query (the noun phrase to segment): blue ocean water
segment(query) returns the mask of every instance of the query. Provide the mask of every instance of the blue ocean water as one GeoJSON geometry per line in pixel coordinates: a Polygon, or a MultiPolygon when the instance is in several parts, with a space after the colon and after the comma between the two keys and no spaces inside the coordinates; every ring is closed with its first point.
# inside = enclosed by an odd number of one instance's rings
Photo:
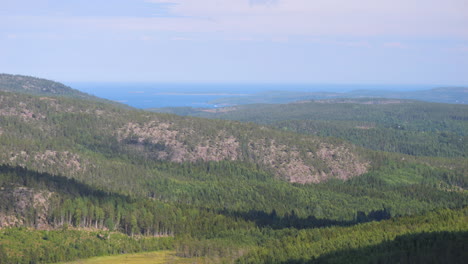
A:
{"type": "Polygon", "coordinates": [[[257,93],[268,91],[328,92],[347,92],[355,90],[373,90],[371,89],[402,91],[429,89],[434,87],[426,85],[368,85],[346,84],[231,84],[171,83],[122,83],[75,82],[66,84],[75,89],[103,98],[123,103],[138,108],[183,107],[183,106],[194,107],[201,107],[214,108],[219,106],[208,103],[211,101],[220,98],[238,96],[246,96],[257,93]]]}

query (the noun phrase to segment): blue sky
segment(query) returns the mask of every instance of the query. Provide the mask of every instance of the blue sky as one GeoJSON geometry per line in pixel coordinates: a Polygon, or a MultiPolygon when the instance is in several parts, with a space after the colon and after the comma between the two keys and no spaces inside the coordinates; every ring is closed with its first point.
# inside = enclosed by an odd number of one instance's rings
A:
{"type": "Polygon", "coordinates": [[[464,0],[283,0],[95,0],[8,0],[1,3],[0,16],[0,72],[30,75],[66,82],[80,81],[173,82],[275,83],[336,83],[468,85],[468,6],[464,0]]]}

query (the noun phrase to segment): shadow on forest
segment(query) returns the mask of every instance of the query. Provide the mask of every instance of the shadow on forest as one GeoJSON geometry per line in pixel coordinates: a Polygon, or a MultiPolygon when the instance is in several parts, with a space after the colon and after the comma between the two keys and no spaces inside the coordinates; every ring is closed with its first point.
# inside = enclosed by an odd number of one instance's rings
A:
{"type": "MultiPolygon", "coordinates": [[[[5,165],[0,165],[0,186],[5,187],[14,187],[17,185],[32,188],[36,188],[53,192],[58,192],[70,195],[73,197],[85,196],[106,197],[112,194],[95,188],[74,179],[45,173],[32,171],[22,167],[16,166],[16,167],[5,165]]],[[[131,199],[126,196],[112,193],[113,196],[117,196],[126,200],[131,199]]]]}
{"type": "Polygon", "coordinates": [[[283,264],[310,263],[370,263],[389,264],[398,263],[403,264],[422,263],[468,263],[468,232],[439,232],[427,233],[422,233],[412,234],[397,236],[394,240],[384,242],[376,245],[353,249],[337,251],[321,256],[315,259],[303,259],[300,257],[283,262],[283,264]]]}
{"type": "MultiPolygon", "coordinates": [[[[132,200],[130,197],[115,193],[110,193],[96,189],[86,184],[70,178],[32,171],[25,168],[0,165],[0,187],[8,187],[23,186],[31,188],[36,188],[53,192],[58,192],[75,197],[94,196],[92,197],[102,198],[111,196],[129,202],[132,200]]],[[[350,226],[359,223],[374,221],[378,221],[390,218],[390,213],[385,209],[368,212],[368,214],[358,211],[354,220],[346,221],[318,218],[311,216],[304,218],[297,216],[294,210],[281,216],[277,214],[275,210],[270,213],[257,210],[251,210],[247,212],[243,212],[226,210],[215,210],[216,213],[253,222],[259,227],[265,227],[275,229],[292,228],[301,229],[322,227],[335,226],[350,226]]]]}
{"type": "Polygon", "coordinates": [[[367,214],[363,212],[359,211],[356,214],[356,219],[349,221],[344,221],[320,218],[316,218],[315,216],[309,216],[305,218],[298,217],[293,210],[289,213],[287,213],[283,216],[279,216],[274,209],[270,214],[263,211],[251,210],[247,212],[243,212],[223,210],[218,212],[224,215],[241,218],[247,221],[254,221],[258,227],[268,227],[274,229],[292,228],[301,229],[335,226],[351,226],[360,223],[375,221],[379,221],[392,218],[390,214],[385,208],[381,210],[376,210],[372,211],[367,214]]]}

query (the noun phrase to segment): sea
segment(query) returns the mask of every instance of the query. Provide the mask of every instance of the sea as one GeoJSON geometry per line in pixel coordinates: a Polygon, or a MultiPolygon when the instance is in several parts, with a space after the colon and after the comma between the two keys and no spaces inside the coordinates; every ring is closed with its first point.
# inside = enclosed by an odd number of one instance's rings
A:
{"type": "Polygon", "coordinates": [[[215,108],[219,106],[210,102],[216,99],[230,97],[248,96],[258,93],[272,91],[311,92],[348,92],[356,90],[379,90],[410,91],[430,89],[435,87],[428,85],[373,85],[367,84],[363,85],[355,84],[244,84],[222,83],[135,83],[90,82],[71,82],[65,84],[73,88],[89,94],[129,105],[136,108],[145,109],[151,108],[174,107],[215,108]]]}

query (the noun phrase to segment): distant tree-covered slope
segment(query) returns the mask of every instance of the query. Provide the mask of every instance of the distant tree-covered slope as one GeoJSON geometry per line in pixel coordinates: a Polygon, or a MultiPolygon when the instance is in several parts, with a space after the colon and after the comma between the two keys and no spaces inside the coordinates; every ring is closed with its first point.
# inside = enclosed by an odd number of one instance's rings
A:
{"type": "MultiPolygon", "coordinates": [[[[423,232],[466,232],[466,207],[468,203],[468,164],[466,157],[421,157],[365,149],[336,138],[326,138],[270,128],[258,124],[161,114],[124,108],[110,104],[73,98],[5,92],[0,92],[0,237],[0,263],[44,263],[89,256],[170,248],[174,248],[181,257],[208,257],[216,262],[233,263],[237,258],[239,263],[293,263],[329,259],[341,259],[375,249],[385,249],[383,255],[400,257],[401,243],[416,243],[424,246],[407,249],[401,254],[418,257],[419,247],[426,251],[439,239],[452,241],[444,248],[457,252],[445,255],[450,259],[457,259],[463,234],[453,233],[425,237],[423,232]]],[[[418,120],[412,129],[428,125],[418,120]]],[[[382,255],[369,255],[370,259],[380,259],[382,255]]],[[[384,114],[379,112],[371,118],[379,119],[384,114]]],[[[368,105],[361,102],[347,106],[368,105]]],[[[454,129],[455,124],[443,123],[454,129]]],[[[455,120],[464,116],[457,113],[455,120]]]]}
{"type": "Polygon", "coordinates": [[[14,92],[34,95],[67,97],[72,98],[88,100],[99,102],[103,102],[112,104],[116,105],[120,105],[123,107],[128,107],[121,104],[84,93],[58,82],[53,81],[45,79],[28,76],[21,75],[3,74],[0,73],[0,91],[14,92]]]}
{"type": "Polygon", "coordinates": [[[370,149],[388,151],[420,156],[439,156],[452,157],[457,156],[468,157],[468,106],[464,105],[431,103],[394,99],[367,99],[335,99],[307,102],[276,105],[261,104],[257,105],[247,105],[215,109],[194,109],[190,112],[186,109],[165,109],[170,112],[213,118],[252,122],[272,126],[279,129],[321,136],[341,138],[370,149]]]}
{"type": "Polygon", "coordinates": [[[428,90],[408,91],[390,91],[368,90],[359,90],[350,92],[345,94],[345,96],[340,96],[343,98],[349,97],[353,98],[372,97],[402,99],[412,99],[421,101],[441,103],[460,104],[468,104],[468,87],[439,87],[428,90]]]}
{"type": "Polygon", "coordinates": [[[347,92],[308,92],[286,91],[271,91],[242,96],[221,98],[212,101],[209,103],[227,106],[232,105],[257,104],[282,104],[296,101],[313,100],[333,99],[342,98],[361,98],[365,97],[380,98],[405,99],[410,99],[431,102],[458,104],[468,104],[468,87],[442,87],[428,90],[410,91],[397,91],[375,90],[358,90],[347,92]]]}
{"type": "MultiPolygon", "coordinates": [[[[467,185],[467,164],[463,158],[454,159],[418,158],[366,150],[337,139],[316,137],[271,129],[257,125],[221,120],[214,120],[130,110],[106,104],[77,99],[41,97],[1,92],[0,97],[0,162],[12,166],[20,166],[34,171],[66,176],[91,185],[99,189],[130,195],[150,197],[160,200],[220,209],[225,208],[240,211],[256,210],[270,213],[274,209],[282,215],[294,208],[300,216],[315,214],[335,219],[353,219],[357,211],[369,212],[381,208],[383,204],[395,204],[397,214],[413,213],[439,207],[458,207],[465,204],[464,190],[467,185]],[[347,192],[333,185],[332,179],[347,179],[362,178],[382,188],[376,192],[375,187],[359,191],[354,187],[347,192]],[[290,183],[316,183],[330,181],[323,191],[317,191],[323,185],[299,187],[290,183]],[[409,197],[408,188],[413,185],[418,191],[414,193],[421,196],[409,197]],[[437,203],[427,202],[434,195],[440,196],[437,203]]],[[[353,181],[348,181],[344,186],[348,186],[353,181]]]]}
{"type": "Polygon", "coordinates": [[[3,152],[0,156],[1,161],[18,165],[36,166],[38,170],[45,167],[53,168],[58,172],[73,174],[89,173],[98,167],[93,162],[92,153],[114,158],[136,159],[154,161],[187,162],[206,161],[241,161],[256,164],[291,182],[318,182],[331,178],[345,179],[365,173],[371,166],[369,159],[354,146],[343,141],[329,140],[311,136],[301,136],[297,134],[277,131],[256,125],[152,113],[124,109],[106,104],[76,99],[40,97],[8,93],[0,93],[0,124],[2,128],[1,139],[3,152]]]}

